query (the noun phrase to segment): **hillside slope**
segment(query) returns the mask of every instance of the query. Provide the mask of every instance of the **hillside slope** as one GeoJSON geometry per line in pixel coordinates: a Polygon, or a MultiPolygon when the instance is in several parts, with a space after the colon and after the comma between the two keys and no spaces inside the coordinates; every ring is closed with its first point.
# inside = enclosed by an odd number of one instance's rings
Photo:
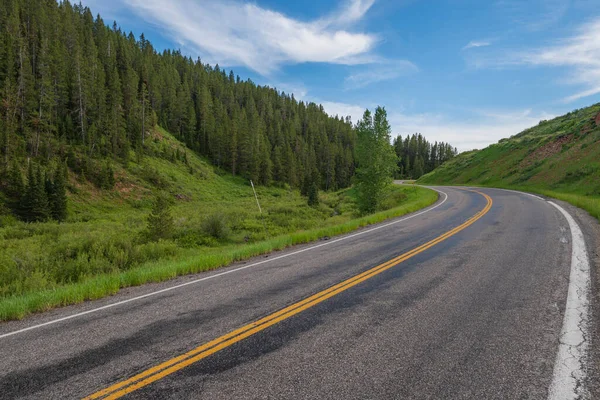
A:
{"type": "Polygon", "coordinates": [[[115,22],[110,28],[100,16],[81,4],[53,0],[41,2],[15,0],[4,1],[0,11],[0,192],[10,192],[6,177],[10,171],[25,166],[30,159],[47,173],[52,171],[51,165],[73,160],[72,154],[85,156],[81,166],[69,165],[73,172],[80,172],[93,181],[97,171],[88,164],[127,163],[133,150],[135,158],[145,155],[150,127],[160,125],[189,148],[223,170],[268,186],[272,182],[299,188],[307,182],[325,190],[349,188],[355,165],[354,155],[355,135],[350,119],[327,114],[321,105],[299,100],[272,87],[258,85],[216,65],[212,66],[184,55],[178,50],[157,51],[143,34],[137,38],[121,29],[115,22]]]}
{"type": "Polygon", "coordinates": [[[462,153],[417,181],[422,184],[458,184],[477,185],[512,188],[541,193],[568,201],[587,210],[600,219],[600,103],[589,107],[577,110],[548,121],[541,121],[538,125],[483,149],[462,153]]]}

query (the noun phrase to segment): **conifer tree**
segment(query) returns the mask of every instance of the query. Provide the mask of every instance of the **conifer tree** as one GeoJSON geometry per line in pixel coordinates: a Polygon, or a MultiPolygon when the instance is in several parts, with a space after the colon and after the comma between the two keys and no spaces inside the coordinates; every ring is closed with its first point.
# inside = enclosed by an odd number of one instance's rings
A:
{"type": "Polygon", "coordinates": [[[10,167],[8,172],[8,176],[7,185],[5,191],[7,198],[8,202],[8,206],[16,215],[20,214],[20,205],[22,197],[24,196],[26,187],[23,181],[23,177],[21,171],[16,163],[12,163],[10,167]]]}
{"type": "Polygon", "coordinates": [[[308,200],[307,202],[309,206],[315,206],[319,204],[318,189],[317,183],[313,181],[308,191],[308,200]]]}
{"type": "Polygon", "coordinates": [[[40,222],[48,220],[50,213],[48,199],[45,187],[45,181],[40,167],[34,171],[33,164],[30,163],[28,171],[27,187],[24,195],[21,200],[21,209],[20,211],[23,219],[28,222],[40,222]]]}
{"type": "Polygon", "coordinates": [[[67,203],[66,186],[67,168],[65,164],[61,164],[56,167],[53,182],[53,191],[50,197],[49,197],[51,213],[52,218],[60,222],[66,220],[67,214],[67,203]]]}
{"type": "Polygon", "coordinates": [[[110,161],[107,160],[100,172],[99,183],[99,187],[102,189],[111,189],[114,187],[115,183],[114,171],[111,166],[110,161]]]}

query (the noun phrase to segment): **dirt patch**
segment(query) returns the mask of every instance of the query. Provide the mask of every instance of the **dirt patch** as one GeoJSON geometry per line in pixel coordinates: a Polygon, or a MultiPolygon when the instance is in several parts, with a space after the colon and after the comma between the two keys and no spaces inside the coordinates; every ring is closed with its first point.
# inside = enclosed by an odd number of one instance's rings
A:
{"type": "Polygon", "coordinates": [[[67,181],[68,185],[67,187],[72,196],[78,197],[82,199],[84,198],[88,200],[96,200],[101,198],[102,194],[101,190],[97,188],[94,184],[86,180],[80,180],[79,176],[73,173],[69,173],[67,181]]]}
{"type": "Polygon", "coordinates": [[[175,195],[175,198],[180,201],[186,201],[186,202],[191,200],[191,198],[187,195],[185,194],[181,194],[179,193],[175,195]]]}
{"type": "Polygon", "coordinates": [[[150,130],[147,130],[147,137],[151,140],[158,141],[162,142],[164,139],[164,137],[160,130],[155,128],[151,128],[150,130]]]}
{"type": "Polygon", "coordinates": [[[590,121],[588,124],[587,122],[585,126],[581,128],[581,133],[585,135],[586,134],[593,130],[593,125],[590,121]]]}
{"type": "Polygon", "coordinates": [[[594,121],[595,121],[596,126],[600,126],[600,114],[599,112],[597,116],[596,116],[594,121]]]}
{"type": "Polygon", "coordinates": [[[122,199],[140,199],[145,193],[146,195],[147,190],[140,186],[130,182],[118,181],[115,185],[115,190],[120,194],[122,199]]]}
{"type": "Polygon", "coordinates": [[[534,162],[545,159],[561,152],[562,146],[573,141],[573,134],[568,136],[562,137],[557,140],[553,142],[548,143],[538,148],[521,161],[520,166],[521,168],[525,168],[533,164],[534,162]]]}
{"type": "Polygon", "coordinates": [[[119,182],[120,183],[115,184],[115,187],[118,192],[122,194],[126,194],[136,189],[136,187],[135,185],[123,183],[119,182]]]}

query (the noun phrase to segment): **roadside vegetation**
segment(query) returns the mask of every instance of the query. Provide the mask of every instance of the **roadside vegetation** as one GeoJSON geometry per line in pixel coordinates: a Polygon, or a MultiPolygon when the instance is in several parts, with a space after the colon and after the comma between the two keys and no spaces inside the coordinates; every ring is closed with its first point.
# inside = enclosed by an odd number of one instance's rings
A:
{"type": "Polygon", "coordinates": [[[256,187],[264,214],[259,213],[251,186],[247,180],[224,173],[190,151],[164,130],[157,128],[149,138],[149,153],[160,154],[160,150],[185,152],[187,162],[150,156],[130,162],[127,169],[114,165],[115,182],[113,190],[101,190],[91,183],[71,175],[66,184],[69,191],[69,215],[64,222],[53,221],[25,223],[7,213],[0,218],[0,320],[21,318],[29,313],[117,293],[120,288],[165,280],[180,275],[209,270],[274,250],[342,233],[425,207],[436,201],[437,193],[417,187],[388,186],[382,191],[374,214],[362,216],[357,203],[357,192],[355,188],[329,192],[313,192],[303,197],[299,191],[286,186],[256,187]]]}
{"type": "Polygon", "coordinates": [[[538,125],[483,149],[462,153],[417,181],[422,184],[457,184],[476,185],[514,189],[533,192],[563,200],[586,210],[592,215],[600,220],[600,103],[589,107],[576,110],[565,115],[548,121],[541,121],[538,125]]]}

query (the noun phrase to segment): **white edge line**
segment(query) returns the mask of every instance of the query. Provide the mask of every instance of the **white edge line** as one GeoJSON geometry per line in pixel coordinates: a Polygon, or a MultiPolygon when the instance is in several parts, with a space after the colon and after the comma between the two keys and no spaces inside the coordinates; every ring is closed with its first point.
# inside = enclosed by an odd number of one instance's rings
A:
{"type": "Polygon", "coordinates": [[[546,201],[545,199],[539,196],[526,192],[508,189],[499,188],[489,187],[474,187],[472,188],[481,189],[489,189],[498,190],[522,194],[535,198],[542,201],[546,201]]]}
{"type": "Polygon", "coordinates": [[[447,201],[448,197],[446,193],[436,189],[429,188],[444,195],[444,199],[439,203],[424,210],[401,219],[366,230],[352,234],[320,244],[258,262],[222,272],[156,291],[89,310],[64,317],[42,323],[18,330],[0,335],[0,339],[15,335],[46,326],[86,315],[149,297],[190,285],[246,269],[278,260],[312,250],[338,242],[352,238],[384,228],[413,218],[433,210],[441,206],[447,201]]]}
{"type": "Polygon", "coordinates": [[[548,400],[558,400],[587,398],[589,394],[584,385],[586,377],[586,361],[588,346],[588,321],[589,295],[591,284],[589,259],[587,254],[584,235],[577,223],[569,213],[557,204],[550,201],[548,203],[557,208],[565,217],[569,225],[572,237],[572,249],[571,266],[568,291],[562,328],[559,339],[559,346],[555,361],[552,380],[548,393],[548,400]]]}
{"type": "Polygon", "coordinates": [[[490,188],[493,189],[505,191],[517,193],[524,194],[537,199],[539,200],[546,201],[545,199],[539,196],[526,192],[514,190],[498,188],[490,188]]]}

